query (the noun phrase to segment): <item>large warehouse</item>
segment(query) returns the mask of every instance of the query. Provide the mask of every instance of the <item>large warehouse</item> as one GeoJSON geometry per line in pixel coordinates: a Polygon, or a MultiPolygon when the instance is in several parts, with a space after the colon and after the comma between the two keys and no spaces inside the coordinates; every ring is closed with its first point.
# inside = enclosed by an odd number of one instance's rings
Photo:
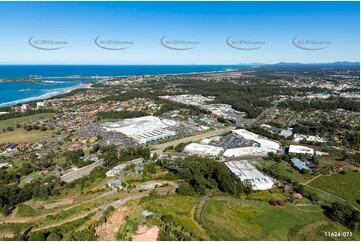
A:
{"type": "Polygon", "coordinates": [[[238,130],[233,130],[232,132],[241,137],[245,139],[254,141],[254,142],[258,143],[259,147],[268,149],[268,152],[276,152],[280,149],[280,145],[276,142],[265,138],[259,135],[248,131],[244,129],[236,129],[238,130]]]}
{"type": "Polygon", "coordinates": [[[265,190],[272,189],[274,185],[274,182],[268,177],[263,174],[248,162],[244,160],[240,161],[231,161],[225,162],[226,165],[232,173],[233,173],[243,181],[250,181],[253,189],[256,190],[265,190]]]}
{"type": "Polygon", "coordinates": [[[195,143],[191,143],[184,148],[184,151],[190,154],[194,154],[204,156],[218,156],[222,153],[224,149],[223,148],[209,145],[204,145],[195,143]]]}
{"type": "Polygon", "coordinates": [[[304,146],[294,145],[290,145],[288,153],[293,154],[301,154],[314,155],[314,149],[304,146]]]}
{"type": "Polygon", "coordinates": [[[243,147],[239,148],[235,148],[227,149],[223,154],[223,156],[228,158],[231,157],[253,156],[267,156],[269,151],[267,148],[259,147],[243,147]]]}
{"type": "Polygon", "coordinates": [[[166,130],[171,126],[175,126],[176,122],[169,120],[160,119],[160,118],[152,116],[146,116],[142,117],[129,119],[125,119],[121,121],[117,122],[109,122],[104,124],[103,127],[108,131],[114,131],[122,133],[129,137],[134,138],[138,143],[143,144],[151,142],[170,137],[175,135],[175,131],[166,130]]]}

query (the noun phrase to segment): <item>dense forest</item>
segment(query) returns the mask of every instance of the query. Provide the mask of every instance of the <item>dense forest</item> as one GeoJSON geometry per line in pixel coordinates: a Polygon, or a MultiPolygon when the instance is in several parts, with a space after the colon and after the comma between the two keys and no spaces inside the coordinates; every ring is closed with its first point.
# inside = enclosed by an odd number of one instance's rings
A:
{"type": "Polygon", "coordinates": [[[289,108],[294,110],[298,112],[309,110],[322,110],[329,111],[339,109],[339,108],[344,109],[350,111],[359,112],[360,110],[360,102],[358,101],[352,100],[345,98],[330,98],[324,101],[319,100],[315,101],[300,101],[290,100],[282,102],[279,106],[285,108],[289,108]]]}
{"type": "Polygon", "coordinates": [[[184,195],[206,195],[210,192],[216,190],[227,194],[236,195],[240,194],[249,193],[251,190],[250,186],[242,183],[240,179],[235,176],[234,174],[230,173],[226,166],[214,160],[213,159],[195,156],[191,156],[186,158],[182,161],[178,161],[179,168],[174,171],[175,175],[186,182],[180,185],[177,192],[184,195]]]}

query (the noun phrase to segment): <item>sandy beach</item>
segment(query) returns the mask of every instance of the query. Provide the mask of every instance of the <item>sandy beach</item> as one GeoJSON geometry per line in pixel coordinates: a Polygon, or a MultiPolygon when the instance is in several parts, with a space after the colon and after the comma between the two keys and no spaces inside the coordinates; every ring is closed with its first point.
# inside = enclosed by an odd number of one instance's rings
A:
{"type": "Polygon", "coordinates": [[[79,88],[70,88],[64,91],[64,94],[72,92],[73,90],[85,88],[86,89],[88,89],[92,87],[92,84],[87,84],[83,87],[79,88]]]}

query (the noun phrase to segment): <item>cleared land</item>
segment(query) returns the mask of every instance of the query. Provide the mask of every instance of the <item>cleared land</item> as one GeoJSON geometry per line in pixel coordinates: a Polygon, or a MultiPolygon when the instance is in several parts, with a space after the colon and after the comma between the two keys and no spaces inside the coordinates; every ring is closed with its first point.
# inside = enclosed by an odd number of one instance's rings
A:
{"type": "Polygon", "coordinates": [[[29,122],[33,122],[45,117],[51,116],[54,113],[38,113],[40,114],[35,114],[21,117],[9,119],[3,120],[0,121],[0,129],[5,129],[8,127],[14,127],[18,124],[29,122]]]}
{"type": "MultiPolygon", "coordinates": [[[[289,231],[294,227],[320,218],[324,218],[323,212],[315,213],[309,213],[300,211],[288,204],[284,207],[273,207],[266,202],[262,203],[248,203],[246,211],[234,209],[234,205],[229,206],[229,202],[222,200],[211,200],[207,205],[204,211],[203,221],[208,232],[213,234],[213,239],[222,240],[287,240],[289,231]]],[[[234,203],[237,201],[231,201],[234,203]]]]}
{"type": "MultiPolygon", "coordinates": [[[[305,210],[300,210],[287,203],[286,207],[277,206],[273,207],[266,201],[261,201],[223,197],[210,198],[204,209],[203,216],[198,219],[200,213],[204,198],[200,197],[174,196],[169,197],[148,197],[144,198],[135,204],[135,208],[130,215],[131,220],[136,219],[140,222],[142,217],[141,213],[145,210],[157,211],[166,214],[172,215],[175,222],[200,236],[201,239],[210,240],[288,240],[291,232],[293,238],[302,238],[298,230],[309,224],[319,220],[332,225],[332,227],[326,226],[319,229],[315,229],[311,226],[307,235],[311,238],[322,240],[329,240],[324,232],[331,228],[338,229],[337,231],[350,231],[340,224],[331,221],[325,217],[320,206],[302,207],[305,210]]],[[[282,194],[275,194],[276,197],[283,198],[282,194]]],[[[354,239],[359,237],[359,234],[354,234],[354,239]]]]}
{"type": "Polygon", "coordinates": [[[360,198],[360,183],[359,185],[360,174],[359,172],[355,172],[348,168],[344,168],[345,174],[338,173],[330,176],[323,176],[316,179],[309,184],[309,185],[320,189],[336,195],[348,201],[355,206],[360,207],[356,200],[360,198]]]}
{"type": "Polygon", "coordinates": [[[341,224],[327,220],[317,220],[304,225],[295,227],[290,231],[288,236],[289,240],[298,241],[318,241],[328,239],[326,240],[337,241],[341,240],[358,241],[359,239],[359,234],[354,233],[350,234],[345,233],[346,236],[339,237],[337,236],[334,237],[330,236],[325,237],[325,232],[337,231],[342,233],[343,232],[349,232],[349,229],[345,228],[341,224]]]}
{"type": "Polygon", "coordinates": [[[145,209],[153,211],[159,211],[164,214],[172,215],[175,222],[186,228],[204,240],[209,240],[211,239],[204,229],[201,226],[194,218],[198,216],[196,209],[201,202],[202,198],[200,197],[177,196],[175,197],[164,197],[146,198],[141,200],[137,209],[132,213],[131,218],[140,218],[143,216],[141,214],[145,209]]]}
{"type": "Polygon", "coordinates": [[[0,144],[3,143],[11,143],[30,142],[34,142],[42,140],[46,138],[47,137],[51,136],[52,131],[43,131],[37,130],[27,131],[23,129],[14,129],[16,130],[0,134],[0,144]]]}

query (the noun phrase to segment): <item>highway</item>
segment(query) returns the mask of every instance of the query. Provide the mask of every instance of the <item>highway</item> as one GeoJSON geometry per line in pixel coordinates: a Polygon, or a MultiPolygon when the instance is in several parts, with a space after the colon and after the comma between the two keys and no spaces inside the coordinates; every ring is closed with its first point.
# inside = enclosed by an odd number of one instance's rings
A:
{"type": "Polygon", "coordinates": [[[103,161],[98,161],[89,165],[78,169],[78,170],[67,173],[60,177],[64,182],[69,182],[73,181],[82,177],[90,174],[93,169],[102,165],[103,163],[103,161]]]}

